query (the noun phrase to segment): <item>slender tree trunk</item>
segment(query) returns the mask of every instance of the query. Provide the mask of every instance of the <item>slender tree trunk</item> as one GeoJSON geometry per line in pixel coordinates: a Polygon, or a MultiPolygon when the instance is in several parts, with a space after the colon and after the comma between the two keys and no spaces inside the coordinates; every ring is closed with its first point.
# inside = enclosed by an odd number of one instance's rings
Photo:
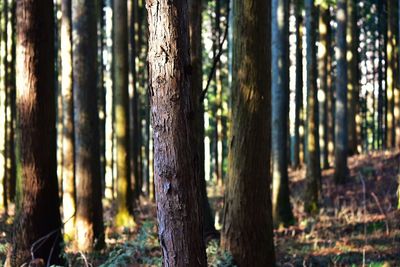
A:
{"type": "Polygon", "coordinates": [[[318,210],[318,185],[321,178],[321,172],[319,160],[318,137],[318,110],[317,87],[317,81],[316,42],[316,12],[313,0],[305,0],[306,18],[306,29],[307,51],[307,79],[306,83],[307,93],[307,106],[306,135],[307,140],[306,167],[306,184],[307,184],[305,193],[304,206],[306,212],[311,213],[316,213],[318,210]]]}
{"type": "Polygon", "coordinates": [[[280,224],[288,225],[293,223],[294,218],[291,210],[288,171],[288,157],[287,153],[288,149],[287,143],[288,125],[289,99],[289,1],[287,0],[272,0],[272,36],[272,51],[271,55],[272,59],[272,82],[271,86],[272,96],[272,142],[271,155],[273,187],[273,214],[274,222],[277,227],[280,224]]]}
{"type": "Polygon", "coordinates": [[[293,160],[293,167],[297,168],[300,166],[301,140],[300,129],[303,111],[303,51],[302,40],[303,36],[302,27],[303,20],[302,15],[302,0],[297,0],[295,4],[296,26],[296,73],[295,112],[295,118],[294,129],[295,133],[293,143],[294,141],[293,160]]]}
{"type": "Polygon", "coordinates": [[[73,99],[74,103],[75,149],[76,198],[77,199],[76,216],[76,237],[78,248],[83,251],[90,251],[94,248],[101,248],[104,244],[104,231],[101,196],[102,198],[101,186],[100,167],[99,144],[99,128],[97,100],[97,50],[96,7],[93,1],[72,0],[72,20],[73,42],[73,99]]]}
{"type": "Polygon", "coordinates": [[[130,147],[131,155],[130,159],[132,192],[133,192],[133,199],[134,203],[138,202],[139,197],[142,193],[142,177],[140,174],[140,156],[141,132],[139,113],[139,92],[137,86],[137,68],[136,64],[137,44],[137,40],[136,35],[137,31],[138,9],[138,0],[129,0],[130,8],[129,14],[130,14],[129,30],[130,58],[131,88],[130,98],[129,113],[130,125],[129,129],[130,137],[130,147]]]}
{"type": "Polygon", "coordinates": [[[18,32],[17,57],[17,79],[18,83],[17,102],[19,135],[21,144],[22,184],[22,198],[21,207],[16,218],[11,255],[8,262],[13,266],[20,266],[28,261],[41,258],[50,265],[63,265],[64,261],[61,257],[62,246],[61,225],[56,167],[56,130],[55,126],[56,110],[54,82],[54,31],[53,1],[47,0],[24,0],[17,2],[17,26],[18,32]],[[50,235],[40,247],[37,241],[46,235],[50,235]],[[35,251],[32,256],[31,250],[35,251]]]}
{"type": "Polygon", "coordinates": [[[269,186],[271,182],[270,169],[270,157],[269,148],[271,144],[270,137],[270,84],[271,80],[270,71],[270,33],[271,11],[268,1],[248,0],[233,0],[233,48],[232,117],[228,171],[228,178],[225,194],[224,218],[221,244],[224,249],[230,251],[239,266],[275,266],[273,235],[272,209],[269,186]]]}
{"type": "Polygon", "coordinates": [[[189,51],[190,47],[188,22],[188,8],[187,1],[147,0],[149,28],[149,75],[152,124],[154,132],[154,171],[160,244],[163,252],[164,266],[206,266],[206,260],[205,247],[202,235],[203,213],[201,207],[201,195],[199,191],[199,159],[196,153],[197,147],[191,145],[196,143],[194,135],[196,126],[195,113],[195,97],[190,89],[190,56],[189,51]]]}
{"type": "Polygon", "coordinates": [[[117,213],[115,222],[117,226],[126,226],[134,223],[129,211],[132,211],[132,205],[133,201],[131,189],[129,141],[129,103],[128,80],[128,37],[127,4],[127,0],[113,0],[113,9],[114,47],[113,51],[114,65],[114,82],[115,124],[115,128],[117,152],[116,165],[117,163],[117,213]]]}
{"type": "Polygon", "coordinates": [[[328,125],[327,114],[328,110],[327,105],[328,83],[328,67],[329,53],[328,40],[330,33],[330,16],[329,5],[320,5],[319,28],[319,40],[318,59],[319,93],[320,97],[319,98],[319,142],[321,150],[320,161],[321,159],[321,168],[325,169],[329,168],[328,155],[328,125]]]}
{"type": "Polygon", "coordinates": [[[202,37],[201,33],[202,17],[202,0],[189,0],[189,23],[191,47],[191,63],[193,70],[191,76],[191,84],[192,94],[195,100],[195,114],[196,128],[194,133],[196,136],[196,152],[198,153],[199,169],[199,175],[201,199],[204,217],[203,228],[205,238],[219,236],[214,226],[214,218],[207,196],[207,189],[205,177],[205,163],[204,140],[205,135],[204,122],[204,110],[203,101],[199,102],[202,94],[202,79],[203,75],[202,70],[202,37]]]}
{"type": "Polygon", "coordinates": [[[341,184],[345,182],[348,174],[347,158],[348,152],[347,109],[347,76],[346,47],[346,34],[347,12],[347,5],[346,0],[338,0],[337,5],[336,17],[337,21],[336,42],[337,46],[336,50],[337,70],[336,88],[335,117],[335,169],[334,178],[336,183],[341,184]]]}
{"type": "Polygon", "coordinates": [[[62,73],[62,82],[61,86],[63,122],[62,141],[62,157],[63,159],[62,164],[63,204],[63,221],[68,221],[64,226],[64,231],[68,238],[74,238],[74,224],[75,218],[71,218],[75,215],[75,208],[76,204],[75,200],[75,187],[74,164],[74,137],[73,110],[72,58],[72,43],[71,0],[63,0],[61,4],[62,17],[61,20],[61,51],[62,73]]]}
{"type": "Polygon", "coordinates": [[[306,49],[307,75],[306,85],[307,91],[307,109],[306,132],[306,188],[304,200],[305,211],[309,213],[317,213],[318,209],[318,204],[319,184],[321,179],[320,160],[319,154],[318,119],[317,85],[316,41],[316,25],[317,13],[313,0],[305,0],[305,8],[306,12],[305,19],[307,50],[306,49]]]}
{"type": "Polygon", "coordinates": [[[356,0],[347,0],[347,12],[348,16],[347,25],[347,35],[346,39],[347,45],[347,57],[348,71],[347,69],[348,77],[348,82],[347,86],[348,92],[347,94],[348,100],[348,154],[353,155],[357,153],[358,140],[357,139],[357,129],[356,118],[358,110],[359,99],[358,97],[359,93],[358,60],[358,46],[359,42],[358,37],[357,25],[356,0]]]}
{"type": "Polygon", "coordinates": [[[11,59],[12,60],[8,61],[6,71],[8,71],[7,91],[8,107],[8,124],[9,122],[8,131],[8,138],[7,140],[9,164],[7,177],[8,177],[7,189],[8,197],[8,202],[15,202],[16,182],[16,166],[15,143],[15,139],[16,105],[16,84],[15,59],[16,55],[15,50],[16,46],[15,43],[16,39],[15,28],[15,1],[12,1],[8,8],[9,12],[8,11],[9,18],[8,23],[11,30],[8,32],[9,40],[8,45],[10,46],[7,50],[8,55],[11,55],[11,59]]]}
{"type": "Polygon", "coordinates": [[[387,55],[386,68],[387,73],[386,80],[386,95],[388,104],[387,105],[387,117],[386,134],[387,138],[386,142],[387,148],[393,148],[395,145],[395,131],[394,108],[394,100],[395,80],[394,73],[396,68],[395,63],[394,51],[395,47],[394,25],[395,21],[394,18],[394,14],[393,1],[387,0],[387,42],[386,51],[387,55]]]}

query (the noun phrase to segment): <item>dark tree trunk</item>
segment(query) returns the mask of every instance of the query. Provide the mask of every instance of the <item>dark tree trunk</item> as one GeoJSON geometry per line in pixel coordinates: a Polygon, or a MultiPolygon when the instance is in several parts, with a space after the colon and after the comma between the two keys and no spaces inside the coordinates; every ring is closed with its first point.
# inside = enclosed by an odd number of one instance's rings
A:
{"type": "Polygon", "coordinates": [[[272,201],[274,222],[277,227],[280,224],[288,225],[293,223],[294,219],[291,208],[290,199],[288,171],[288,157],[287,152],[289,148],[287,145],[288,127],[289,99],[289,0],[272,0],[272,41],[272,51],[271,55],[272,59],[272,84],[271,88],[272,94],[272,140],[271,155],[273,187],[273,196],[272,201]]]}
{"type": "Polygon", "coordinates": [[[318,204],[319,186],[321,178],[318,129],[318,110],[317,87],[317,65],[316,58],[317,54],[316,47],[316,27],[317,13],[313,0],[305,0],[305,8],[306,12],[305,17],[305,22],[307,46],[306,57],[307,67],[306,65],[307,75],[306,86],[307,90],[306,141],[306,187],[304,199],[305,211],[309,213],[317,213],[318,209],[318,204]]]}
{"type": "Polygon", "coordinates": [[[318,8],[320,9],[319,24],[319,39],[318,62],[319,88],[320,95],[323,96],[319,99],[319,142],[321,150],[320,161],[321,159],[321,168],[325,169],[329,168],[328,155],[328,122],[327,118],[328,108],[327,102],[328,84],[328,68],[329,52],[328,41],[330,33],[330,13],[328,5],[324,6],[322,5],[318,8]]]}
{"type": "Polygon", "coordinates": [[[341,184],[345,182],[348,174],[347,158],[348,152],[348,135],[347,126],[348,128],[347,119],[347,82],[346,39],[347,8],[346,0],[338,0],[337,5],[336,17],[337,21],[336,39],[337,51],[336,49],[337,72],[336,87],[335,118],[335,169],[334,178],[336,183],[341,184]]]}
{"type": "Polygon", "coordinates": [[[154,133],[154,171],[160,244],[163,252],[164,266],[206,266],[206,258],[202,224],[203,218],[199,188],[199,159],[196,152],[194,133],[196,128],[195,97],[190,89],[190,53],[188,9],[187,1],[147,0],[149,28],[149,88],[151,108],[151,120],[154,133]]]}
{"type": "Polygon", "coordinates": [[[131,155],[130,159],[132,192],[133,192],[133,200],[135,204],[140,198],[139,197],[142,193],[142,186],[143,182],[140,170],[140,158],[141,132],[139,113],[139,92],[137,86],[137,74],[136,57],[138,49],[137,48],[137,40],[136,36],[138,23],[138,0],[130,0],[130,20],[129,24],[130,26],[129,31],[130,57],[130,66],[132,93],[130,96],[130,115],[129,113],[130,125],[129,129],[130,135],[130,147],[131,155]]]}
{"type": "Polygon", "coordinates": [[[133,201],[131,187],[129,141],[129,104],[128,81],[128,37],[127,4],[127,0],[113,0],[113,35],[114,47],[113,51],[114,67],[114,95],[115,115],[114,128],[116,136],[116,143],[117,191],[117,213],[115,222],[117,226],[133,225],[133,217],[129,214],[132,209],[132,205],[133,201]]]}
{"type": "Polygon", "coordinates": [[[99,248],[103,246],[104,242],[104,230],[101,197],[102,199],[100,169],[99,140],[99,126],[97,101],[97,50],[96,7],[93,1],[72,0],[72,29],[74,33],[73,42],[73,96],[74,106],[75,148],[76,200],[77,198],[76,217],[76,239],[78,243],[78,248],[83,251],[90,251],[94,248],[99,248]]]}
{"type": "Polygon", "coordinates": [[[64,261],[61,257],[62,245],[61,225],[56,167],[56,131],[55,124],[56,112],[54,82],[54,30],[53,1],[47,0],[23,0],[17,2],[17,18],[18,42],[17,46],[18,92],[17,100],[18,124],[21,149],[22,181],[22,198],[21,207],[16,218],[10,262],[11,266],[20,266],[34,258],[40,258],[51,264],[63,265],[64,261]],[[47,235],[50,235],[40,247],[36,241],[47,235]],[[34,255],[30,253],[34,246],[35,250],[34,255]]]}
{"type": "Polygon", "coordinates": [[[232,117],[231,134],[229,144],[228,177],[225,194],[224,219],[222,233],[222,247],[231,252],[238,266],[275,266],[273,236],[272,207],[270,193],[271,176],[270,171],[270,155],[269,148],[271,144],[270,137],[270,91],[271,82],[270,69],[270,30],[271,14],[269,1],[247,0],[233,0],[233,46],[232,117]]]}
{"type": "Polygon", "coordinates": [[[347,84],[348,92],[348,154],[353,155],[357,153],[358,140],[357,135],[357,130],[356,117],[359,110],[358,106],[359,104],[359,80],[358,73],[359,75],[358,66],[358,48],[359,40],[357,26],[357,5],[356,7],[357,2],[354,0],[347,0],[347,12],[348,16],[347,25],[347,39],[346,37],[348,53],[347,53],[348,71],[347,69],[348,77],[348,86],[347,84]]]}
{"type": "MultiPolygon", "coordinates": [[[[298,168],[300,165],[301,143],[302,137],[300,134],[300,126],[302,121],[303,107],[303,54],[302,50],[303,50],[302,42],[303,34],[302,30],[303,26],[302,25],[303,21],[302,14],[302,0],[297,0],[295,4],[296,26],[296,75],[295,108],[295,118],[294,129],[295,133],[294,137],[293,164],[292,162],[293,167],[298,168]]],[[[304,138],[304,132],[303,135],[304,138]]]]}
{"type": "Polygon", "coordinates": [[[189,22],[191,49],[191,62],[192,66],[191,85],[192,94],[195,100],[194,104],[196,127],[194,134],[196,141],[196,153],[198,153],[199,169],[198,168],[199,174],[201,201],[204,215],[203,230],[205,239],[218,236],[218,233],[214,226],[214,218],[207,196],[207,189],[205,177],[205,162],[204,139],[205,134],[204,123],[204,107],[201,99],[202,89],[202,78],[203,74],[202,69],[202,38],[201,34],[202,16],[202,0],[189,0],[189,22]]]}

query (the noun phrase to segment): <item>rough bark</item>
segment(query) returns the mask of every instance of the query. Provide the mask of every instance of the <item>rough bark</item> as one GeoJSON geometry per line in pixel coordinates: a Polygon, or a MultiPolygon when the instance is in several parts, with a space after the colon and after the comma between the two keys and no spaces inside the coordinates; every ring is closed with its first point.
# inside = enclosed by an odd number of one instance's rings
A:
{"type": "Polygon", "coordinates": [[[319,184],[321,179],[320,160],[319,152],[318,117],[317,82],[317,65],[316,58],[317,54],[316,47],[316,23],[317,15],[316,8],[313,0],[305,0],[305,8],[306,12],[305,17],[306,39],[307,43],[306,56],[306,68],[307,72],[306,87],[307,92],[306,137],[306,187],[304,199],[304,207],[306,212],[311,213],[316,213],[318,210],[318,206],[319,184]]]}
{"type": "Polygon", "coordinates": [[[75,208],[76,204],[75,200],[75,187],[74,164],[74,144],[73,105],[72,76],[72,42],[71,0],[63,0],[61,4],[62,17],[61,20],[61,44],[62,82],[61,86],[62,104],[62,122],[63,126],[62,135],[62,181],[63,193],[62,197],[63,207],[63,221],[68,221],[64,226],[64,231],[68,239],[74,238],[74,224],[75,218],[71,218],[75,215],[75,208]]]}
{"type": "Polygon", "coordinates": [[[114,87],[115,123],[114,127],[116,136],[116,145],[117,189],[117,213],[115,222],[117,226],[126,226],[134,223],[129,211],[132,211],[132,203],[133,203],[130,172],[129,141],[129,103],[128,80],[128,41],[127,0],[113,0],[113,11],[114,47],[113,51],[114,67],[114,87]]]}
{"type": "Polygon", "coordinates": [[[231,134],[229,142],[228,171],[228,179],[226,185],[224,215],[221,245],[232,254],[238,266],[275,266],[273,236],[272,207],[270,193],[271,178],[270,173],[270,126],[270,61],[270,28],[271,17],[269,1],[247,0],[233,0],[233,50],[232,115],[231,134]]]}
{"type": "Polygon", "coordinates": [[[207,189],[205,177],[205,162],[204,139],[205,135],[204,122],[204,110],[203,101],[200,100],[202,92],[202,79],[203,75],[202,68],[202,38],[201,34],[202,16],[202,0],[189,0],[189,18],[191,62],[192,67],[191,80],[190,79],[191,85],[190,87],[195,100],[194,105],[196,126],[195,133],[196,145],[195,145],[199,163],[198,175],[200,184],[201,199],[204,217],[203,226],[204,235],[205,239],[218,236],[218,233],[215,228],[214,223],[214,218],[207,196],[207,189]]]}
{"type": "Polygon", "coordinates": [[[203,220],[199,187],[199,160],[194,147],[195,141],[194,135],[195,129],[195,99],[190,88],[190,78],[191,66],[189,50],[190,46],[189,33],[188,7],[186,1],[152,0],[146,0],[147,5],[149,26],[149,89],[151,109],[151,120],[154,133],[154,174],[159,232],[159,237],[163,255],[164,266],[206,266],[206,258],[202,224],[203,220]]]}
{"type": "Polygon", "coordinates": [[[272,132],[271,155],[272,170],[273,190],[273,196],[272,201],[274,222],[277,227],[280,224],[288,225],[293,223],[294,218],[291,210],[288,171],[288,157],[287,153],[288,149],[287,142],[288,129],[289,97],[289,4],[289,0],[272,0],[272,36],[272,49],[271,53],[272,61],[272,81],[271,85],[272,97],[271,105],[272,109],[272,132]]]}
{"type": "Polygon", "coordinates": [[[96,11],[95,2],[87,0],[72,0],[73,59],[73,87],[74,117],[75,135],[74,134],[75,147],[76,201],[77,199],[76,216],[76,237],[78,248],[83,251],[90,251],[96,248],[102,247],[104,243],[104,231],[101,196],[102,197],[101,187],[100,166],[99,143],[99,128],[97,100],[97,46],[96,11]]]}
{"type": "Polygon", "coordinates": [[[337,64],[336,94],[335,109],[335,160],[334,179],[337,184],[341,184],[345,182],[348,174],[347,158],[348,152],[348,132],[347,130],[348,126],[347,121],[348,117],[347,108],[347,70],[346,51],[347,53],[346,44],[346,34],[347,12],[347,5],[346,0],[338,0],[337,5],[336,18],[337,22],[336,39],[336,43],[337,45],[335,53],[337,64]]]}
{"type": "Polygon", "coordinates": [[[13,266],[19,266],[31,260],[40,258],[51,264],[63,265],[64,262],[60,255],[62,247],[61,225],[56,167],[56,137],[55,120],[56,116],[55,93],[53,79],[54,73],[54,29],[53,0],[24,0],[17,2],[17,29],[18,33],[17,54],[17,78],[18,84],[17,98],[18,128],[21,146],[22,184],[22,198],[21,207],[17,215],[14,229],[12,250],[10,254],[9,263],[13,266]],[[40,246],[35,242],[47,235],[45,242],[40,246]],[[31,253],[32,246],[37,249],[32,257],[31,253]]]}

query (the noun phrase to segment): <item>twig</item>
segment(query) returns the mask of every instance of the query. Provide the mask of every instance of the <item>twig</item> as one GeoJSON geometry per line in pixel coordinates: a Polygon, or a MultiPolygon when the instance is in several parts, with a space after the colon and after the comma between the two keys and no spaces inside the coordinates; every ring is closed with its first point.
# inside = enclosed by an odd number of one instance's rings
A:
{"type": "Polygon", "coordinates": [[[231,0],[228,0],[228,6],[227,13],[226,17],[227,17],[226,25],[224,35],[222,40],[219,44],[219,50],[217,54],[214,58],[212,67],[210,73],[209,73],[207,82],[206,86],[202,92],[201,91],[200,99],[199,99],[201,104],[202,103],[204,99],[209,87],[215,71],[218,63],[220,60],[220,58],[223,53],[223,46],[227,38],[229,26],[229,12],[230,14],[229,1],[231,0]]]}
{"type": "Polygon", "coordinates": [[[51,260],[53,253],[56,243],[58,240],[59,236],[59,232],[57,232],[57,234],[55,238],[49,254],[49,255],[46,267],[50,267],[51,261],[51,260]]]}
{"type": "Polygon", "coordinates": [[[83,254],[80,250],[79,252],[81,255],[85,264],[85,267],[89,267],[90,266],[85,255],[84,256],[84,252],[83,254]]]}
{"type": "Polygon", "coordinates": [[[389,235],[390,231],[389,226],[388,217],[386,213],[382,208],[378,199],[378,198],[374,192],[373,192],[369,194],[371,194],[371,195],[374,199],[381,213],[385,218],[386,232],[387,235],[389,235]]]}

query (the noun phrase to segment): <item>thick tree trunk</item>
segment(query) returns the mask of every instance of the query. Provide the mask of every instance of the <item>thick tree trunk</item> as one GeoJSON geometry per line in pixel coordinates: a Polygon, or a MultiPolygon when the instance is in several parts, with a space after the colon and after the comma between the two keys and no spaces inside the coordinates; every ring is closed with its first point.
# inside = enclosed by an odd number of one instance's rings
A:
{"type": "Polygon", "coordinates": [[[358,106],[359,104],[359,80],[358,73],[359,75],[358,66],[358,46],[359,42],[358,37],[357,15],[356,10],[357,8],[355,0],[347,0],[347,12],[348,16],[347,25],[347,35],[346,39],[347,45],[347,61],[348,67],[347,71],[348,75],[348,82],[347,86],[348,92],[347,94],[348,100],[348,154],[353,155],[357,153],[358,140],[357,135],[357,128],[356,117],[359,110],[358,106]]]}
{"type": "Polygon", "coordinates": [[[317,13],[313,0],[305,0],[305,11],[306,9],[305,22],[307,47],[306,52],[306,59],[307,78],[306,83],[307,93],[306,138],[306,187],[304,199],[305,211],[309,213],[316,213],[318,210],[318,204],[319,186],[321,178],[318,129],[318,110],[317,87],[317,65],[316,58],[317,54],[316,47],[316,25],[317,13]]]}
{"type": "Polygon", "coordinates": [[[337,5],[336,17],[337,21],[336,40],[337,47],[336,48],[337,73],[336,86],[335,119],[335,169],[334,178],[336,183],[341,184],[345,182],[348,174],[347,158],[348,152],[348,135],[347,126],[348,128],[347,119],[347,81],[346,42],[347,5],[346,0],[338,0],[337,5]]]}
{"type": "MultiPolygon", "coordinates": [[[[293,167],[298,168],[300,165],[301,143],[302,137],[300,133],[300,128],[302,120],[303,108],[303,51],[302,53],[303,48],[302,43],[303,33],[302,28],[303,30],[302,22],[303,24],[302,11],[302,0],[297,0],[295,4],[296,26],[296,73],[295,110],[295,124],[294,122],[295,132],[294,137],[293,164],[292,162],[293,167]]],[[[303,135],[304,138],[304,132],[303,135]]]]}
{"type": "Polygon", "coordinates": [[[130,214],[132,207],[133,200],[132,196],[130,170],[129,143],[129,103],[128,80],[128,41],[127,0],[113,0],[113,11],[114,47],[113,51],[114,67],[114,88],[115,122],[116,145],[117,152],[116,156],[117,174],[117,213],[115,222],[117,226],[125,226],[134,224],[133,218],[130,214]]]}
{"type": "Polygon", "coordinates": [[[318,68],[319,83],[319,87],[318,91],[320,97],[318,97],[319,107],[319,142],[321,150],[320,161],[321,159],[321,168],[325,169],[329,168],[328,155],[328,124],[327,115],[328,111],[327,104],[328,82],[328,67],[329,53],[328,40],[330,33],[330,15],[329,6],[322,5],[318,8],[320,9],[319,24],[318,68]]]}
{"type": "Polygon", "coordinates": [[[190,89],[190,56],[189,51],[190,47],[188,21],[188,7],[186,1],[152,0],[147,0],[149,28],[149,74],[151,110],[151,120],[154,133],[154,171],[160,244],[163,252],[164,266],[206,266],[206,260],[205,247],[202,234],[202,224],[203,220],[199,187],[199,160],[197,156],[194,136],[196,127],[195,110],[195,98],[190,89]]]}
{"type": "Polygon", "coordinates": [[[47,0],[25,0],[17,2],[17,26],[18,32],[17,57],[17,75],[18,87],[17,98],[18,124],[21,147],[22,181],[22,198],[21,207],[16,218],[10,262],[11,266],[20,266],[27,261],[40,258],[52,265],[64,265],[61,256],[62,246],[61,225],[56,167],[56,136],[55,119],[56,115],[55,94],[53,79],[54,75],[54,30],[53,1],[47,0]],[[36,242],[45,235],[49,235],[40,247],[36,242]],[[35,251],[32,256],[31,250],[35,251]]]}
{"type": "Polygon", "coordinates": [[[229,143],[230,150],[228,158],[228,177],[225,194],[224,219],[222,233],[222,247],[231,252],[238,266],[275,266],[273,235],[272,208],[270,194],[270,155],[269,151],[270,143],[270,78],[270,21],[271,17],[269,1],[247,0],[233,0],[233,50],[232,113],[231,135],[229,143]]]}
{"type": "Polygon", "coordinates": [[[273,196],[272,201],[274,222],[277,227],[280,224],[288,225],[293,223],[294,218],[291,210],[288,173],[288,157],[287,153],[288,149],[287,143],[288,127],[289,97],[289,4],[289,0],[272,0],[272,41],[272,51],[271,55],[272,59],[272,82],[271,86],[272,96],[272,132],[271,155],[273,187],[273,196]]]}
{"type": "Polygon", "coordinates": [[[202,93],[202,79],[203,75],[202,68],[202,38],[201,34],[202,16],[202,0],[189,0],[189,22],[191,49],[191,62],[192,66],[191,83],[191,88],[195,101],[195,114],[196,128],[194,133],[196,136],[196,153],[198,154],[199,164],[198,175],[200,183],[201,202],[204,216],[203,229],[205,238],[219,236],[214,226],[214,218],[207,196],[207,189],[205,177],[205,162],[204,139],[205,135],[204,122],[204,108],[203,103],[200,98],[202,93]]]}
{"type": "Polygon", "coordinates": [[[61,92],[62,98],[62,117],[63,121],[62,142],[62,173],[63,195],[62,199],[63,203],[63,221],[67,221],[64,227],[64,231],[68,239],[72,239],[74,236],[74,226],[75,218],[71,218],[74,216],[76,203],[75,194],[74,158],[74,130],[73,117],[72,64],[72,43],[71,0],[63,0],[61,4],[62,15],[61,22],[61,48],[62,76],[61,92]]]}
{"type": "Polygon", "coordinates": [[[76,200],[77,198],[76,217],[76,237],[78,248],[83,251],[90,251],[94,248],[99,248],[103,246],[104,242],[104,231],[101,196],[102,197],[101,187],[100,166],[99,143],[99,128],[97,100],[97,69],[96,65],[97,57],[97,48],[96,7],[93,1],[72,0],[72,19],[73,41],[73,96],[74,106],[75,148],[76,200]]]}

